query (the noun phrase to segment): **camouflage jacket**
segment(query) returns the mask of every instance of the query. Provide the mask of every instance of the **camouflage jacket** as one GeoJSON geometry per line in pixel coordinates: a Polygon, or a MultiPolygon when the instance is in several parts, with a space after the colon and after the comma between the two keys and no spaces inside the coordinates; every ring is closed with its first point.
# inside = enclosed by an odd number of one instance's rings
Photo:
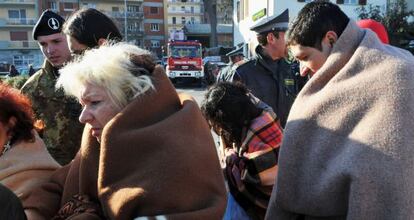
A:
{"type": "Polygon", "coordinates": [[[62,89],[56,90],[55,85],[57,78],[57,70],[46,60],[43,67],[32,76],[28,80],[21,89],[21,92],[28,96],[31,99],[36,118],[42,120],[46,126],[43,134],[43,138],[50,154],[61,164],[67,164],[73,159],[79,148],[83,129],[83,125],[79,122],[78,118],[81,111],[81,107],[77,100],[71,97],[66,97],[62,89]]]}

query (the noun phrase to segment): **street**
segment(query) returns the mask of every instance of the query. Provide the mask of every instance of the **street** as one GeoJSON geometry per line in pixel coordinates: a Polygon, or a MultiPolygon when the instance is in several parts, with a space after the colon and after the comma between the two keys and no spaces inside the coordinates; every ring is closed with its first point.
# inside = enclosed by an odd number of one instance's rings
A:
{"type": "MultiPolygon", "coordinates": [[[[207,88],[205,87],[199,87],[195,85],[185,84],[176,84],[175,86],[178,93],[185,93],[190,95],[195,98],[199,106],[201,106],[201,102],[204,100],[204,96],[207,91],[207,88]]],[[[218,137],[213,131],[212,134],[218,151],[219,153],[218,144],[218,137]]]]}
{"type": "Polygon", "coordinates": [[[204,98],[205,92],[206,94],[207,88],[205,87],[200,87],[195,85],[189,84],[175,84],[176,89],[178,93],[185,93],[190,95],[193,96],[196,100],[199,106],[201,106],[201,103],[204,98]]]}

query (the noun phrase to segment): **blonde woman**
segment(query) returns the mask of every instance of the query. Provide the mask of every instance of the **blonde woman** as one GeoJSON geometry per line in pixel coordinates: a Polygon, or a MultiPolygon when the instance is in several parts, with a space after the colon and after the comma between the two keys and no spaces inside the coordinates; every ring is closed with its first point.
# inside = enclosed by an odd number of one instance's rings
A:
{"type": "Polygon", "coordinates": [[[226,193],[217,155],[209,128],[194,100],[186,95],[178,95],[166,76],[161,66],[156,66],[149,52],[128,44],[120,43],[86,51],[83,57],[63,68],[57,86],[62,86],[67,94],[77,97],[83,108],[79,119],[85,126],[81,149],[70,165],[57,171],[49,184],[39,189],[37,194],[32,196],[32,204],[25,207],[29,217],[64,219],[76,217],[80,219],[140,219],[140,217],[158,217],[162,219],[221,219],[226,206],[226,193]]]}

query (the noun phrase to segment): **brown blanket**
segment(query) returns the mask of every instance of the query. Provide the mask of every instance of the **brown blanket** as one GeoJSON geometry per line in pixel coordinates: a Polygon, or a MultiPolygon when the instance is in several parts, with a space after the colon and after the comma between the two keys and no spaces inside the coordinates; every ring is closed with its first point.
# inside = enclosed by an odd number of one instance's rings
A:
{"type": "Polygon", "coordinates": [[[354,22],[350,21],[347,27],[336,43],[326,62],[301,91],[291,110],[284,136],[279,159],[279,171],[276,185],[274,189],[266,219],[291,219],[304,215],[309,219],[327,218],[336,219],[414,219],[414,57],[406,51],[381,43],[372,31],[359,29],[354,22]]]}
{"type": "MultiPolygon", "coordinates": [[[[179,97],[160,66],[154,70],[154,82],[156,90],[135,99],[106,125],[104,129],[100,146],[89,133],[89,127],[85,128],[81,149],[72,163],[57,172],[51,182],[32,195],[32,203],[25,206],[27,210],[34,211],[48,219],[57,213],[58,209],[68,201],[75,194],[87,195],[91,200],[100,205],[106,219],[131,219],[144,216],[164,216],[168,219],[219,219],[223,216],[226,205],[226,195],[223,177],[220,170],[216,149],[208,126],[201,113],[195,101],[184,95],[179,97]]],[[[81,219],[88,219],[85,214],[81,219]]]]}

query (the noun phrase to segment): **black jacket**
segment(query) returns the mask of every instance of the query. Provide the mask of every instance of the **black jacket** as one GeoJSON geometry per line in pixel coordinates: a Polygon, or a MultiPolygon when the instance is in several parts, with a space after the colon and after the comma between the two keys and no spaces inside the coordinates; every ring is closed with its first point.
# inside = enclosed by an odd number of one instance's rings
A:
{"type": "Polygon", "coordinates": [[[250,60],[237,68],[232,81],[242,81],[255,96],[267,104],[272,107],[277,116],[280,120],[282,127],[284,127],[291,107],[297,95],[308,79],[300,76],[299,71],[299,64],[296,62],[290,62],[286,59],[272,60],[269,56],[264,53],[263,47],[259,45],[256,48],[256,55],[250,60]]]}

